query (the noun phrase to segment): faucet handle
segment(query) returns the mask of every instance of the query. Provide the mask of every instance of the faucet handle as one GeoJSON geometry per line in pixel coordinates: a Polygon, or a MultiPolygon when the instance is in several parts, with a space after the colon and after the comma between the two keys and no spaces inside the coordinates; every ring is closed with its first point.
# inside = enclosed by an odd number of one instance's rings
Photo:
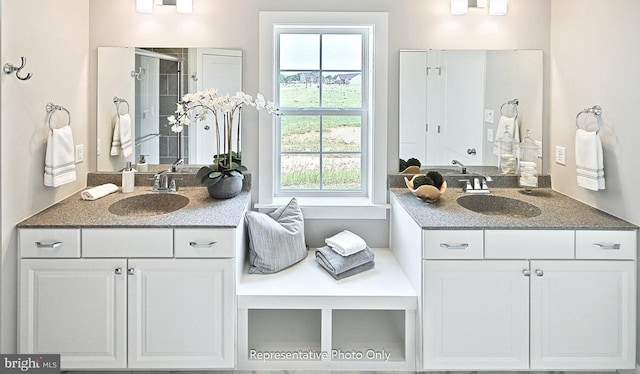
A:
{"type": "Polygon", "coordinates": [[[466,184],[462,186],[463,191],[473,190],[473,185],[472,187],[471,180],[469,179],[460,179],[457,181],[462,182],[466,184]]]}

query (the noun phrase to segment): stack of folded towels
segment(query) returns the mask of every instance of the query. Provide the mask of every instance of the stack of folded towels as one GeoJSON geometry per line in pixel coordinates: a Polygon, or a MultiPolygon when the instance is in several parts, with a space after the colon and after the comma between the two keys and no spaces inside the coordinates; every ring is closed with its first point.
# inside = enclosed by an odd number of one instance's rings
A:
{"type": "Polygon", "coordinates": [[[346,230],[324,240],[327,246],[315,250],[316,261],[332,276],[337,280],[345,278],[362,272],[371,269],[375,266],[373,251],[369,248],[364,240],[357,235],[346,230]]]}

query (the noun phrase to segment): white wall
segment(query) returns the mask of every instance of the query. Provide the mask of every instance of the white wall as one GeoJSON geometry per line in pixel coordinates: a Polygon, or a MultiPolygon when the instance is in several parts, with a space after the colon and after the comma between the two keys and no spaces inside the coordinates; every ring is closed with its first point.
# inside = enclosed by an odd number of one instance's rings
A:
{"type": "Polygon", "coordinates": [[[34,73],[30,81],[20,81],[13,76],[1,76],[1,137],[2,141],[1,158],[1,198],[2,212],[1,223],[2,251],[1,263],[2,289],[1,329],[0,353],[14,353],[16,336],[16,271],[17,265],[15,224],[77,191],[85,186],[87,162],[77,165],[77,181],[57,188],[43,187],[44,162],[48,127],[45,118],[45,106],[48,101],[64,106],[71,111],[74,143],[88,145],[88,86],[89,64],[88,56],[89,4],[86,0],[3,0],[0,4],[2,8],[0,15],[2,65],[7,62],[19,65],[21,56],[27,57],[28,62],[25,71],[34,73]]]}
{"type": "MultiPolygon", "coordinates": [[[[638,170],[640,135],[640,44],[637,39],[640,34],[640,2],[633,0],[553,0],[551,11],[551,98],[552,104],[550,133],[551,147],[547,157],[553,157],[555,145],[566,146],[566,167],[552,162],[551,169],[553,188],[574,198],[640,226],[640,196],[638,189],[640,178],[638,170]],[[594,192],[578,187],[576,181],[574,148],[575,132],[575,116],[581,110],[597,104],[603,108],[601,137],[604,153],[606,190],[594,192]]],[[[640,344],[638,344],[637,360],[640,364],[640,344]]],[[[640,329],[640,317],[637,324],[640,329]]]]}
{"type": "MultiPolygon", "coordinates": [[[[243,0],[241,7],[236,0],[194,0],[193,14],[187,15],[177,14],[174,7],[155,8],[152,14],[135,13],[133,0],[91,0],[90,35],[90,60],[91,121],[95,123],[95,95],[97,46],[170,46],[241,48],[244,52],[244,91],[254,95],[258,90],[258,16],[260,11],[381,11],[389,13],[389,39],[388,170],[396,172],[397,166],[398,144],[398,53],[401,48],[472,49],[542,49],[545,54],[545,75],[548,71],[549,31],[549,14],[550,0],[510,0],[508,17],[490,17],[485,10],[471,10],[467,16],[450,16],[449,2],[445,0],[327,0],[320,2],[293,0],[243,0]]],[[[388,246],[388,220],[367,220],[363,222],[332,221],[333,225],[317,222],[308,222],[307,238],[310,245],[320,245],[326,234],[346,226],[363,236],[373,246],[388,246]]],[[[255,202],[258,185],[258,163],[257,114],[248,110],[243,117],[243,161],[253,174],[252,182],[255,202]]],[[[544,119],[549,118],[546,104],[544,119]]],[[[95,126],[89,131],[95,138],[95,126]]],[[[96,154],[94,149],[87,154],[96,154]]]]}

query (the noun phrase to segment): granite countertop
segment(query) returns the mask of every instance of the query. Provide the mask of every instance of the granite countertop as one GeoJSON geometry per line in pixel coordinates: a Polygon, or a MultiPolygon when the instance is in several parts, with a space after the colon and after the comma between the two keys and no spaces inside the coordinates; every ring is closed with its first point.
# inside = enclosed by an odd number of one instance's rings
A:
{"type": "Polygon", "coordinates": [[[74,228],[78,227],[95,228],[151,227],[162,228],[189,228],[210,227],[214,228],[237,227],[243,217],[244,210],[248,205],[251,192],[245,189],[236,197],[224,200],[217,200],[210,197],[205,187],[181,187],[177,194],[188,197],[190,201],[187,206],[171,213],[153,216],[137,217],[120,216],[110,213],[108,209],[112,203],[127,197],[145,194],[160,194],[151,192],[151,186],[135,187],[135,192],[124,194],[119,191],[94,201],[85,201],[81,199],[80,193],[76,193],[51,207],[19,223],[16,227],[23,228],[74,228]]]}
{"type": "Polygon", "coordinates": [[[637,226],[547,188],[534,189],[531,194],[525,194],[521,188],[491,188],[491,195],[508,197],[524,201],[537,206],[542,212],[538,217],[522,218],[477,213],[460,206],[456,201],[458,197],[465,195],[461,188],[449,187],[436,203],[429,204],[417,198],[406,188],[390,188],[391,194],[396,197],[399,202],[418,225],[425,229],[537,229],[602,230],[636,230],[637,226]]]}

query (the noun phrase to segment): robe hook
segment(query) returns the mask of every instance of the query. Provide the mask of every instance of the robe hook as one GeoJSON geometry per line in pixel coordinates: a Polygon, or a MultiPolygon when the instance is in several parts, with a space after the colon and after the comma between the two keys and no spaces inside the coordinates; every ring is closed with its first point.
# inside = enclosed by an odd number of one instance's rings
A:
{"type": "Polygon", "coordinates": [[[25,66],[26,64],[26,59],[25,57],[21,57],[21,66],[17,67],[9,63],[6,63],[3,68],[4,73],[8,75],[9,74],[16,73],[16,77],[20,80],[24,81],[28,80],[32,77],[32,73],[27,73],[27,75],[25,76],[20,76],[20,73],[25,66]]]}

